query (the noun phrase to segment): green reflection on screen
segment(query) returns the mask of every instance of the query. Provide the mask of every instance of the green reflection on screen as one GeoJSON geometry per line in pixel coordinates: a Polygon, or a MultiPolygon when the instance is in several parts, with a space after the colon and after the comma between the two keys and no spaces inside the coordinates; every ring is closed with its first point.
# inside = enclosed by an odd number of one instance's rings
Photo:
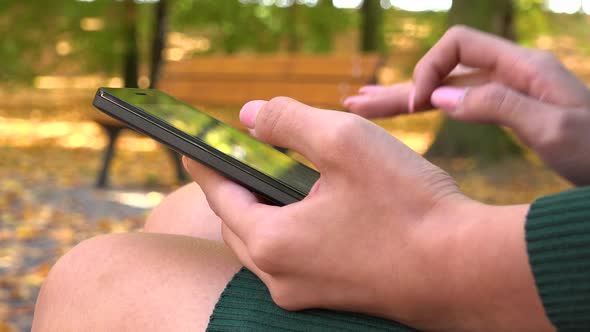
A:
{"type": "Polygon", "coordinates": [[[104,89],[108,92],[128,103],[135,106],[186,133],[199,139],[219,151],[285,184],[302,193],[307,194],[319,176],[317,172],[275,149],[269,145],[259,142],[246,134],[207,115],[186,104],[179,101],[168,95],[156,90],[112,89],[104,89]],[[147,94],[138,95],[137,92],[147,94]]]}

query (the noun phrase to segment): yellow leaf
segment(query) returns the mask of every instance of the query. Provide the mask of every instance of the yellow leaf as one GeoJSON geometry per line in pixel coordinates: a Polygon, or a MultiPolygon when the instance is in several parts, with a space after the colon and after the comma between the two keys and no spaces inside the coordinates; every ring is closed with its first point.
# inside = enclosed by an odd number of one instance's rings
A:
{"type": "Polygon", "coordinates": [[[2,321],[0,321],[0,332],[16,332],[17,330],[14,326],[6,322],[2,321]]]}
{"type": "Polygon", "coordinates": [[[22,240],[29,240],[35,238],[38,232],[35,228],[29,225],[21,225],[17,227],[16,231],[16,235],[17,239],[22,240]]]}

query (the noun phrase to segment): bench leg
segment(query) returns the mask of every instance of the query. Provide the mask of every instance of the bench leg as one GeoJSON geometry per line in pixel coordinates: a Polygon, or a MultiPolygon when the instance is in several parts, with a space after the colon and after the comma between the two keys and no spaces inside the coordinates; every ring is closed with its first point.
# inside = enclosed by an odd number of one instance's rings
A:
{"type": "Polygon", "coordinates": [[[187,176],[185,172],[184,173],[184,168],[181,159],[181,155],[172,149],[166,148],[173,160],[177,176],[177,180],[181,183],[185,183],[187,180],[187,176]]]}
{"type": "Polygon", "coordinates": [[[101,188],[106,188],[107,184],[109,167],[114,154],[115,144],[120,132],[124,128],[115,126],[101,125],[107,133],[108,137],[108,144],[104,151],[102,166],[96,183],[96,187],[101,188]]]}

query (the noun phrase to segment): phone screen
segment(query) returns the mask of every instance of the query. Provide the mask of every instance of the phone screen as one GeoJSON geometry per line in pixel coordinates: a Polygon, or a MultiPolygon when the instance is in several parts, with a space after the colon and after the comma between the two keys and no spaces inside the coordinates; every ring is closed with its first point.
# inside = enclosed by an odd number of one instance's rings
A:
{"type": "Polygon", "coordinates": [[[195,138],[228,157],[247,165],[255,170],[272,178],[297,191],[307,195],[320,174],[269,145],[265,144],[234,128],[160,91],[154,90],[104,88],[108,93],[195,138]]]}

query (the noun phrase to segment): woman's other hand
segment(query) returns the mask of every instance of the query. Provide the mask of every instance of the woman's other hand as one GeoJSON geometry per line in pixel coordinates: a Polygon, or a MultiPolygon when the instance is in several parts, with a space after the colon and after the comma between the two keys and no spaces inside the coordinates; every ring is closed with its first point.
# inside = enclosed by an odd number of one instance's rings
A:
{"type": "Polygon", "coordinates": [[[590,184],[590,155],[587,151],[587,144],[590,140],[590,95],[585,85],[563,67],[550,52],[528,49],[495,36],[460,26],[450,29],[432,49],[419,61],[414,70],[413,83],[405,83],[387,87],[362,87],[360,95],[346,99],[345,104],[351,111],[367,117],[392,115],[430,109],[434,106],[443,110],[451,117],[462,121],[482,123],[493,123],[512,128],[522,142],[531,147],[552,168],[576,185],[590,184]]]}

